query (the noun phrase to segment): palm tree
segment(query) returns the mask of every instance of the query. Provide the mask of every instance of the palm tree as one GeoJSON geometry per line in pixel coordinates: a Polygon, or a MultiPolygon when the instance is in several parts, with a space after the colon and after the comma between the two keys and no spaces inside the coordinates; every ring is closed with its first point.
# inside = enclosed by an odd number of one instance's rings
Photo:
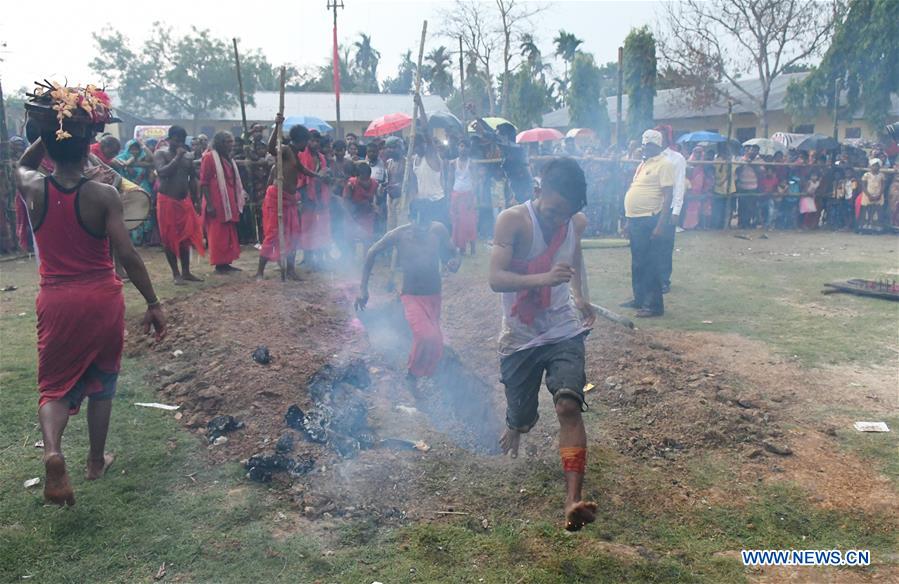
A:
{"type": "Polygon", "coordinates": [[[536,70],[541,67],[542,56],[540,51],[536,44],[533,36],[529,33],[525,33],[521,35],[520,50],[521,55],[531,67],[531,68],[536,70]]]}
{"type": "Polygon", "coordinates": [[[371,37],[364,33],[360,33],[360,39],[353,44],[355,51],[354,64],[358,71],[361,75],[363,88],[369,91],[377,92],[377,69],[381,55],[371,44],[371,37]]]}
{"type": "Polygon", "coordinates": [[[560,30],[558,35],[553,41],[556,47],[555,56],[560,56],[563,60],[565,64],[565,76],[568,77],[568,64],[572,62],[579,47],[584,41],[579,39],[572,33],[568,33],[564,30],[560,30]]]}
{"type": "Polygon", "coordinates": [[[450,69],[452,62],[448,49],[443,45],[432,50],[425,58],[429,65],[426,70],[427,74],[427,80],[429,84],[429,91],[433,94],[437,94],[445,99],[453,91],[453,81],[450,69]]]}

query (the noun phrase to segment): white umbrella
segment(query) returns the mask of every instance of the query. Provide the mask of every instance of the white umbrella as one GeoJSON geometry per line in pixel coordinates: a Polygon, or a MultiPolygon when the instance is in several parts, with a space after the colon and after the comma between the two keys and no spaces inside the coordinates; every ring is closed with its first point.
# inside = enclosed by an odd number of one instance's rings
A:
{"type": "Polygon", "coordinates": [[[780,142],[766,138],[754,138],[743,143],[743,147],[750,146],[755,146],[759,148],[759,154],[763,156],[771,156],[778,152],[786,154],[788,149],[786,145],[780,142]]]}

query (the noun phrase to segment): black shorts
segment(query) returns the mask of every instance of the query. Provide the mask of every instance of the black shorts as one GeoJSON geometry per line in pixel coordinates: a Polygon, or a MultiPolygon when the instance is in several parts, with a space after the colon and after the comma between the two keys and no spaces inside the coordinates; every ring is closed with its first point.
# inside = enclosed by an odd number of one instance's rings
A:
{"type": "Polygon", "coordinates": [[[522,432],[527,432],[535,425],[539,417],[538,410],[538,398],[540,386],[545,374],[545,381],[547,388],[553,396],[554,404],[564,397],[577,400],[583,412],[587,409],[583,389],[586,383],[585,366],[585,349],[584,340],[588,333],[585,332],[573,338],[551,344],[518,351],[500,359],[501,380],[505,387],[507,403],[506,423],[509,428],[522,432]]]}

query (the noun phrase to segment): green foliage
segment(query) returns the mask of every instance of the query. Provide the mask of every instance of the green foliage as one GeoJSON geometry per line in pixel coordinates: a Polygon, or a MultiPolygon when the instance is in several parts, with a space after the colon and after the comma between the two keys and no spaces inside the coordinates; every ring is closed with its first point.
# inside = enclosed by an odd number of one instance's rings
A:
{"type": "Polygon", "coordinates": [[[628,138],[636,138],[646,129],[653,126],[653,105],[657,73],[656,46],[654,36],[646,25],[638,29],[632,29],[625,40],[623,62],[624,91],[629,96],[626,125],[628,138]]]}
{"type": "MultiPolygon", "coordinates": [[[[539,125],[543,114],[547,108],[547,90],[545,80],[534,74],[530,67],[523,65],[518,71],[510,76],[508,91],[509,105],[509,118],[518,128],[525,129],[539,125]]],[[[503,91],[507,91],[504,86],[503,91]]]]}
{"type": "Polygon", "coordinates": [[[423,78],[428,84],[428,89],[431,94],[439,95],[445,99],[453,92],[452,61],[452,57],[446,46],[439,46],[425,56],[425,60],[427,64],[423,69],[423,78]]]}
{"type": "Polygon", "coordinates": [[[577,38],[573,33],[569,33],[564,30],[560,30],[559,33],[553,41],[556,48],[555,55],[560,57],[567,63],[573,63],[579,47],[584,41],[577,38]]]}
{"type": "Polygon", "coordinates": [[[792,84],[788,89],[787,110],[796,121],[808,119],[822,104],[832,108],[836,87],[847,92],[846,116],[863,110],[865,118],[875,127],[881,127],[887,120],[891,94],[899,93],[899,38],[895,32],[899,18],[899,3],[894,0],[851,0],[845,19],[837,27],[833,40],[819,66],[801,82],[792,84]]]}
{"type": "MultiPolygon", "coordinates": [[[[139,115],[186,115],[195,119],[235,107],[239,104],[239,93],[231,43],[226,40],[212,37],[209,30],[192,27],[191,32],[180,38],[173,36],[171,29],[157,22],[151,26],[157,32],[139,48],[132,47],[128,39],[119,31],[108,28],[94,35],[98,51],[89,66],[108,84],[116,88],[123,107],[139,115]]],[[[253,103],[253,95],[260,85],[260,80],[272,76],[272,67],[261,53],[255,50],[242,54],[241,69],[247,102],[253,103]]]]}
{"type": "Polygon", "coordinates": [[[379,88],[377,78],[377,69],[380,58],[380,53],[371,45],[371,37],[361,32],[360,37],[353,45],[355,53],[352,63],[352,68],[350,77],[355,81],[354,85],[355,90],[360,91],[374,93],[379,93],[379,88]]]}
{"type": "Polygon", "coordinates": [[[601,141],[608,143],[610,131],[606,99],[602,94],[602,75],[591,54],[581,52],[577,52],[572,62],[568,100],[572,126],[594,129],[601,141]]]}
{"type": "Polygon", "coordinates": [[[416,65],[412,58],[412,53],[410,49],[403,56],[398,68],[397,75],[384,81],[383,87],[384,93],[399,94],[406,94],[411,93],[414,80],[416,65]]]}

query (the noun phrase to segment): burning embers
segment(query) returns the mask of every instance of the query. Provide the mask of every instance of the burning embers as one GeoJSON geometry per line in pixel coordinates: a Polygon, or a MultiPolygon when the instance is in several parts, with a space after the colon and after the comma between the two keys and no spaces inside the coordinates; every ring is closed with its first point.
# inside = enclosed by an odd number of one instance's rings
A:
{"type": "MultiPolygon", "coordinates": [[[[377,442],[368,423],[368,406],[358,391],[366,389],[372,384],[367,366],[362,359],[354,359],[345,365],[337,367],[327,364],[313,374],[308,384],[308,392],[314,406],[304,411],[296,405],[290,405],[284,417],[288,427],[299,431],[310,442],[327,445],[334,449],[341,457],[348,458],[355,456],[359,450],[370,448],[377,442]]],[[[286,472],[295,477],[310,472],[315,462],[310,456],[288,457],[294,447],[292,434],[286,433],[277,441],[275,455],[255,455],[246,462],[247,475],[252,481],[269,482],[274,472],[286,472]]]]}

